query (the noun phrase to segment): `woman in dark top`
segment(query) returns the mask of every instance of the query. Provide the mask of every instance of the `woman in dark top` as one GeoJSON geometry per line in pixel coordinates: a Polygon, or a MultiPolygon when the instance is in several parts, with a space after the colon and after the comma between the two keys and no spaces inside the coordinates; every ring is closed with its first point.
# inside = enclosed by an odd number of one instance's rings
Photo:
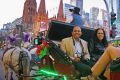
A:
{"type": "MultiPolygon", "coordinates": [[[[104,52],[106,48],[108,45],[108,43],[106,37],[105,32],[102,28],[98,28],[97,30],[96,28],[93,39],[92,38],[88,44],[88,48],[91,58],[90,63],[89,63],[91,67],[95,64],[104,52]]],[[[104,70],[103,73],[98,77],[102,80],[106,80],[106,77],[104,75],[104,70]]],[[[101,63],[101,65],[102,65],[102,64],[101,63]]]]}
{"type": "Polygon", "coordinates": [[[91,59],[95,61],[96,62],[100,57],[101,56],[108,45],[108,43],[106,38],[105,31],[101,28],[99,28],[95,30],[95,34],[93,39],[91,39],[88,45],[89,52],[91,56],[91,59]]]}

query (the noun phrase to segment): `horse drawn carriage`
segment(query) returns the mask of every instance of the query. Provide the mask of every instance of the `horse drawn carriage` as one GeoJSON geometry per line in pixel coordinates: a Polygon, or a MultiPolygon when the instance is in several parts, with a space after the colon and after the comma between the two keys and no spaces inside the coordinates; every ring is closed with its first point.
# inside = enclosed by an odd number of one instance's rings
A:
{"type": "MultiPolygon", "coordinates": [[[[51,21],[49,24],[49,28],[46,36],[44,39],[48,43],[49,47],[48,46],[49,51],[47,55],[44,57],[43,58],[41,62],[41,69],[45,68],[46,70],[46,68],[55,72],[59,73],[61,75],[66,75],[68,79],[69,80],[74,80],[76,75],[76,72],[74,68],[74,65],[73,65],[71,60],[67,54],[65,53],[59,48],[60,42],[63,38],[70,37],[71,35],[72,30],[74,26],[75,25],[71,25],[67,23],[55,21],[51,21]]],[[[82,28],[82,32],[84,35],[83,34],[81,38],[87,41],[92,38],[94,33],[94,29],[86,28],[82,28]]],[[[36,44],[36,42],[37,41],[40,41],[36,39],[39,39],[37,38],[34,40],[36,44]]],[[[60,79],[55,79],[58,80],[62,80],[60,79]]],[[[64,80],[66,79],[61,79],[64,80]]],[[[40,42],[37,42],[38,43],[40,42]]]]}
{"type": "MultiPolygon", "coordinates": [[[[34,69],[36,74],[30,75],[30,65],[31,67],[29,56],[29,52],[26,52],[24,48],[22,47],[18,48],[18,47],[11,48],[10,50],[6,51],[5,55],[4,53],[3,61],[5,68],[8,68],[8,66],[17,73],[18,79],[21,80],[75,80],[77,75],[77,71],[75,69],[71,59],[70,59],[68,55],[63,52],[59,47],[60,43],[60,41],[64,38],[71,36],[72,28],[73,30],[74,25],[71,25],[66,23],[55,21],[51,21],[49,24],[49,28],[46,36],[44,36],[40,35],[40,39],[38,40],[37,40],[38,38],[37,37],[34,41],[45,40],[44,46],[47,47],[48,50],[44,53],[47,53],[39,57],[40,59],[39,58],[40,64],[38,61],[37,65],[39,65],[39,69],[34,69]],[[49,46],[46,46],[47,45],[49,46]]],[[[83,39],[87,41],[88,41],[92,38],[94,33],[94,29],[86,28],[82,28],[82,33],[84,34],[80,37],[83,39]]],[[[36,43],[39,43],[38,45],[41,45],[41,41],[36,43]]],[[[31,54],[34,54],[36,51],[36,47],[34,50],[35,52],[31,54]]],[[[37,55],[35,58],[38,57],[37,55]]]]}

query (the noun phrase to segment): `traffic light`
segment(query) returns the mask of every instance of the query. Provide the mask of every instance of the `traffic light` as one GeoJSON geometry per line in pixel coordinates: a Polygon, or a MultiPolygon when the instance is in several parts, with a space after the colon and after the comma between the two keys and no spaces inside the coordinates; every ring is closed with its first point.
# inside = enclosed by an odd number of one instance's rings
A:
{"type": "Polygon", "coordinates": [[[110,34],[110,37],[115,38],[116,34],[116,13],[111,13],[111,30],[112,34],[110,34]]]}
{"type": "Polygon", "coordinates": [[[116,26],[116,14],[115,13],[111,13],[111,26],[116,26]]]}

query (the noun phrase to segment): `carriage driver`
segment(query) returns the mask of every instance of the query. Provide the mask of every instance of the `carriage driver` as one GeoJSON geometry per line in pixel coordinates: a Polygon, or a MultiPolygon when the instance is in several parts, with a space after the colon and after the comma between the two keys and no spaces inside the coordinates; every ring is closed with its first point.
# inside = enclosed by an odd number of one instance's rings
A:
{"type": "Polygon", "coordinates": [[[8,48],[15,46],[15,45],[17,41],[18,35],[15,31],[15,28],[9,35],[7,38],[8,44],[8,48]]]}

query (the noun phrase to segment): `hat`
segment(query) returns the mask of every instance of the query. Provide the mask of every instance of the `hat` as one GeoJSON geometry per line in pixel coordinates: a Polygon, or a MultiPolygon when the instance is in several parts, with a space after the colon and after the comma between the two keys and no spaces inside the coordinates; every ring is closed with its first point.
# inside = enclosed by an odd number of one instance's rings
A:
{"type": "Polygon", "coordinates": [[[75,14],[79,14],[80,10],[80,8],[76,7],[73,8],[75,9],[69,9],[70,12],[74,12],[75,14]]]}

